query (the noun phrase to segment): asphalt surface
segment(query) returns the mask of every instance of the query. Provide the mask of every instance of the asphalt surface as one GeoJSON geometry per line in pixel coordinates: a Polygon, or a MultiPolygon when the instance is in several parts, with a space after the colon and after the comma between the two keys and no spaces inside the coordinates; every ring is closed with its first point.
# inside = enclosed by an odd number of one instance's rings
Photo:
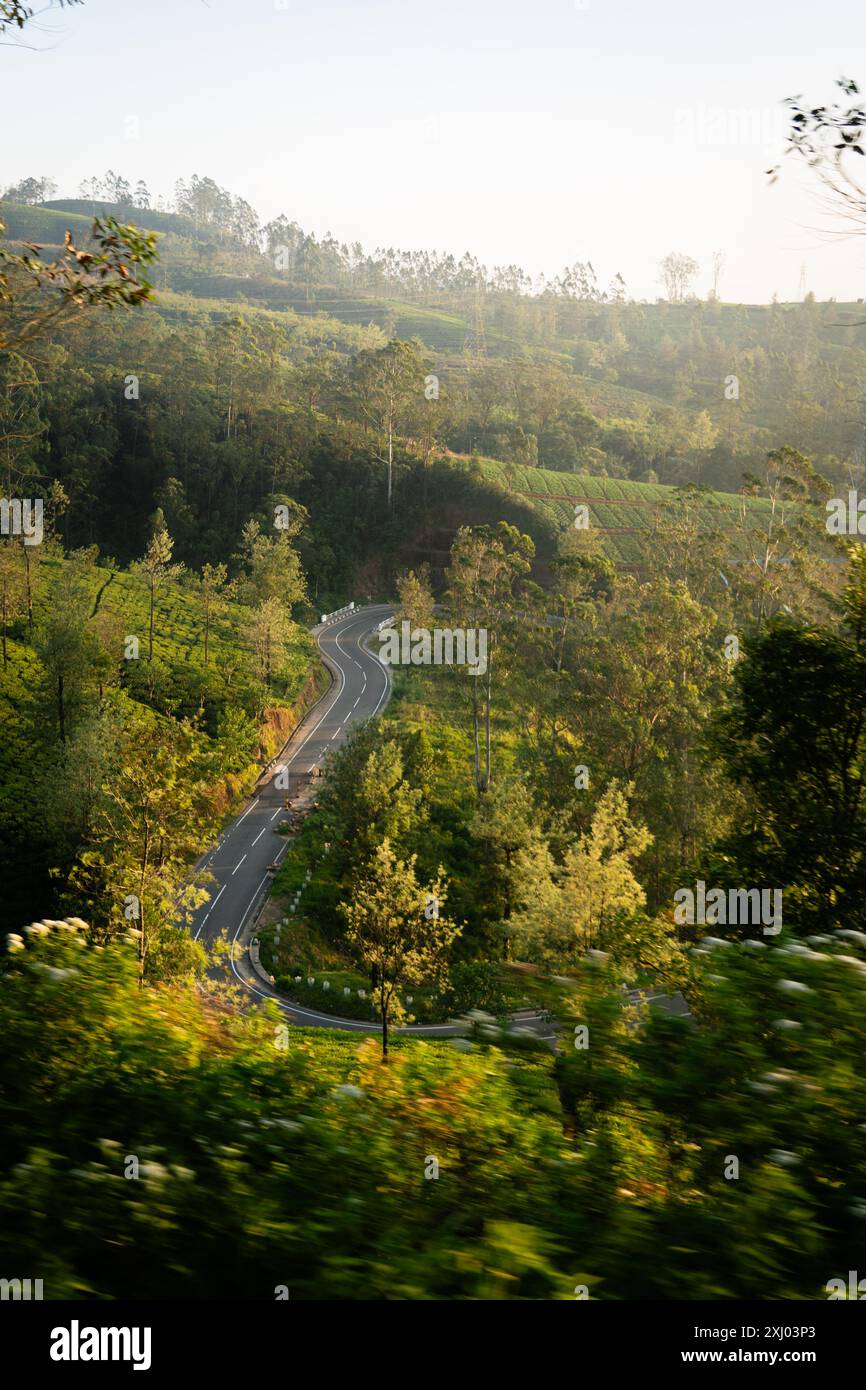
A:
{"type": "Polygon", "coordinates": [[[210,901],[197,913],[192,926],[194,938],[207,945],[224,933],[230,941],[245,924],[268,881],[268,866],[281,860],[289,845],[274,827],[286,819],[284,800],[298,796],[302,776],[319,767],[326,753],[344,743],[351,723],[372,717],[382,708],[391,690],[386,668],[360,646],[360,638],[391,612],[390,608],[378,607],[355,612],[329,626],[312,629],[333,679],[330,689],[295,731],[288,746],[260,779],[253,797],[241,814],[227,826],[218,843],[198,865],[214,876],[210,901]]]}

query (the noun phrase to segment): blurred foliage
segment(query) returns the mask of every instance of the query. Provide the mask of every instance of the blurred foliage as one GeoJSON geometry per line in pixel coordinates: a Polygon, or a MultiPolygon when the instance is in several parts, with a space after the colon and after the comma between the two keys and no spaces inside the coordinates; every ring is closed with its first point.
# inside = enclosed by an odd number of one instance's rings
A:
{"type": "Polygon", "coordinates": [[[574,1019],[589,1027],[589,1046],[552,1058],[485,1024],[454,1044],[395,1040],[392,1060],[383,1066],[376,1042],[286,1029],[276,1012],[240,1013],[217,987],[137,988],[135,945],[88,946],[82,924],[38,924],[13,943],[0,990],[0,1117],[5,1138],[0,1176],[0,1252],[4,1265],[45,1279],[46,1296],[272,1298],[278,1284],[300,1299],[567,1299],[581,1282],[598,1298],[820,1298],[826,1281],[866,1259],[866,1094],[861,1068],[866,940],[834,935],[818,947],[706,944],[695,961],[696,1022],[651,1014],[636,1026],[602,957],[586,964],[574,1000],[574,1019]],[[739,1160],[739,1177],[725,1178],[731,1155],[739,1160]]]}

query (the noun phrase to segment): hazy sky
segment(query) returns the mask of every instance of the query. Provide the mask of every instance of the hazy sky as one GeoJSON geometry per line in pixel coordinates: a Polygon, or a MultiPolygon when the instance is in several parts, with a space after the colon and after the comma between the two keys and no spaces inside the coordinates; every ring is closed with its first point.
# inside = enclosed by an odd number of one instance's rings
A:
{"type": "Polygon", "coordinates": [[[658,295],[657,259],[674,248],[700,261],[699,292],[706,292],[714,249],[726,252],[723,299],[797,298],[801,267],[818,298],[866,296],[866,238],[836,241],[820,234],[821,216],[809,183],[789,159],[781,184],[769,188],[764,171],[781,153],[784,122],[780,99],[801,91],[816,103],[832,98],[834,79],[844,74],[866,83],[866,12],[853,0],[423,0],[87,0],[85,7],[52,17],[25,47],[0,47],[0,84],[8,139],[0,153],[0,183],[45,172],[72,196],[82,178],[111,169],[170,194],[177,176],[208,175],[254,204],[264,220],[283,211],[309,229],[366,244],[474,251],[487,265],[515,262],[536,273],[589,257],[604,283],[618,270],[637,298],[658,295]],[[129,117],[138,117],[139,139],[128,139],[129,117]]]}

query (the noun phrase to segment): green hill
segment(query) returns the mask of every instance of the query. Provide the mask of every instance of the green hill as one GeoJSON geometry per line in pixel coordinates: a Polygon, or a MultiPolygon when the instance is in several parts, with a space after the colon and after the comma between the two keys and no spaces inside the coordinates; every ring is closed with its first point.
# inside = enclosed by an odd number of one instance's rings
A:
{"type": "MultiPolygon", "coordinates": [[[[668,485],[643,483],[584,474],[571,474],[501,462],[483,457],[479,462],[483,477],[508,493],[511,498],[524,500],[554,533],[574,525],[576,505],[587,505],[590,526],[602,533],[606,548],[617,562],[627,565],[640,564],[648,559],[646,544],[656,525],[660,510],[676,501],[678,490],[668,485]]],[[[723,531],[733,529],[742,506],[741,498],[733,493],[708,492],[702,495],[708,510],[704,524],[713,524],[723,531]]],[[[770,503],[765,499],[749,499],[748,511],[757,526],[768,513],[770,503]]]]}

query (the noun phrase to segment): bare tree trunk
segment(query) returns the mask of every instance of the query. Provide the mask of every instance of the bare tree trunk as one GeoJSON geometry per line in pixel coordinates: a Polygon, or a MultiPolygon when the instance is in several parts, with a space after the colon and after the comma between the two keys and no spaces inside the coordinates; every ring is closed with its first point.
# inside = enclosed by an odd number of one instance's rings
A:
{"type": "Polygon", "coordinates": [[[382,1024],[381,1037],[382,1035],[382,1062],[388,1061],[388,1020],[389,1002],[386,996],[385,980],[383,975],[380,990],[380,1008],[382,1024]]]}
{"type": "Polygon", "coordinates": [[[145,840],[141,867],[138,904],[138,918],[140,934],[139,943],[139,987],[143,989],[146,954],[146,943],[144,909],[144,893],[150,848],[149,829],[145,824],[145,840]]]}

